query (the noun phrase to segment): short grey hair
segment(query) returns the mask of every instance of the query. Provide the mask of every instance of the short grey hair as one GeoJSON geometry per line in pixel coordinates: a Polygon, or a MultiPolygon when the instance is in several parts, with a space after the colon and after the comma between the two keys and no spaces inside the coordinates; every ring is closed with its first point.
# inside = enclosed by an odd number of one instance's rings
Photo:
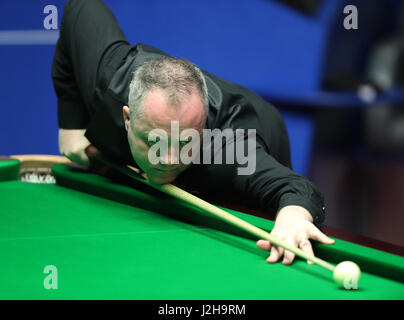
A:
{"type": "Polygon", "coordinates": [[[179,59],[168,57],[162,58],[148,60],[142,63],[133,74],[133,77],[129,87],[128,105],[130,107],[132,119],[138,119],[143,117],[143,104],[148,92],[153,89],[162,89],[166,95],[168,104],[179,108],[182,96],[191,94],[193,90],[197,90],[201,98],[206,116],[207,116],[209,106],[208,91],[204,76],[199,68],[195,64],[184,59],[179,59]]]}

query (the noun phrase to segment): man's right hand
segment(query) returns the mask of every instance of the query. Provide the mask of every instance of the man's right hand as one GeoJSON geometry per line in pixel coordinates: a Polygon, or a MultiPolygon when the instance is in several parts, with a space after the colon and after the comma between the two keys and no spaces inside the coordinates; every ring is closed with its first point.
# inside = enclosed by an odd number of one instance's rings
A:
{"type": "Polygon", "coordinates": [[[86,137],[84,136],[86,129],[59,129],[59,150],[61,154],[65,156],[69,159],[74,162],[88,167],[90,163],[89,159],[85,151],[90,144],[86,137]]]}

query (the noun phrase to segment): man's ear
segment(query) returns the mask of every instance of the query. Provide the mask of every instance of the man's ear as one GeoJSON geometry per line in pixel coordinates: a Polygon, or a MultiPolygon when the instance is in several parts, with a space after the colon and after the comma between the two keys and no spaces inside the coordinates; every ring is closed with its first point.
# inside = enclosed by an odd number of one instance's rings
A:
{"type": "Polygon", "coordinates": [[[130,123],[130,110],[128,106],[123,106],[123,114],[125,125],[125,127],[126,131],[129,131],[130,123]]]}

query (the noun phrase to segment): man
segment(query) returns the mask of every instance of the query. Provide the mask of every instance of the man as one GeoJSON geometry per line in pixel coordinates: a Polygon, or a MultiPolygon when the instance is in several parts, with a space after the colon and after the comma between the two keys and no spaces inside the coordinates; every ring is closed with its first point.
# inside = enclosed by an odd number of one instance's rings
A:
{"type": "MultiPolygon", "coordinates": [[[[173,58],[158,49],[138,43],[135,47],[129,44],[112,14],[101,0],[69,0],[65,6],[52,69],[53,81],[58,100],[59,144],[61,153],[73,161],[87,165],[89,161],[86,152],[91,149],[117,161],[138,166],[152,183],[173,183],[202,192],[222,193],[226,191],[237,197],[243,197],[258,204],[263,209],[277,214],[272,234],[313,255],[310,238],[329,244],[334,242],[318,229],[324,219],[323,197],[311,182],[291,170],[288,135],[279,111],[252,92],[199,69],[188,61],[173,58]],[[249,153],[248,158],[254,160],[254,170],[248,174],[239,174],[240,161],[233,163],[185,163],[177,152],[194,145],[198,139],[174,146],[185,131],[191,129],[200,134],[199,142],[204,140],[203,130],[245,130],[246,134],[237,136],[232,142],[225,143],[224,147],[245,145],[249,153]],[[168,148],[160,154],[158,163],[150,160],[150,151],[158,141],[150,136],[156,129],[167,133],[165,138],[168,148]],[[247,133],[252,129],[256,130],[252,136],[247,133]],[[173,128],[173,123],[177,125],[177,132],[173,128]],[[252,153],[250,141],[254,143],[252,153]]],[[[257,244],[260,249],[271,251],[267,261],[273,263],[283,258],[283,264],[291,264],[295,255],[260,239],[257,244]]],[[[211,148],[201,147],[202,154],[211,148]]],[[[190,148],[191,159],[197,158],[190,148]]]]}

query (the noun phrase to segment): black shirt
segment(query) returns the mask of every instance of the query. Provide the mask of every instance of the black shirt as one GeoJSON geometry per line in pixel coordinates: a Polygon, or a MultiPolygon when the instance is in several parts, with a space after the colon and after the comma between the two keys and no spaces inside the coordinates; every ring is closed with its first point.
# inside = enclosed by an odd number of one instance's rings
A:
{"type": "MultiPolygon", "coordinates": [[[[107,156],[119,162],[136,165],[131,154],[124,125],[122,107],[128,104],[129,85],[133,73],[140,64],[147,60],[169,55],[162,51],[140,43],[135,46],[130,46],[112,14],[100,0],[69,2],[64,9],[60,34],[53,63],[52,76],[58,99],[58,117],[59,127],[65,129],[86,129],[85,135],[91,143],[107,156]]],[[[176,184],[187,189],[197,190],[202,193],[231,196],[235,198],[242,198],[271,213],[275,213],[287,205],[298,205],[307,209],[311,214],[316,225],[321,226],[325,212],[323,196],[312,182],[291,170],[288,134],[285,125],[277,109],[250,90],[203,71],[209,93],[209,109],[205,129],[212,129],[252,129],[256,129],[256,171],[249,175],[237,175],[238,164],[194,164],[176,179],[176,184]]]]}

